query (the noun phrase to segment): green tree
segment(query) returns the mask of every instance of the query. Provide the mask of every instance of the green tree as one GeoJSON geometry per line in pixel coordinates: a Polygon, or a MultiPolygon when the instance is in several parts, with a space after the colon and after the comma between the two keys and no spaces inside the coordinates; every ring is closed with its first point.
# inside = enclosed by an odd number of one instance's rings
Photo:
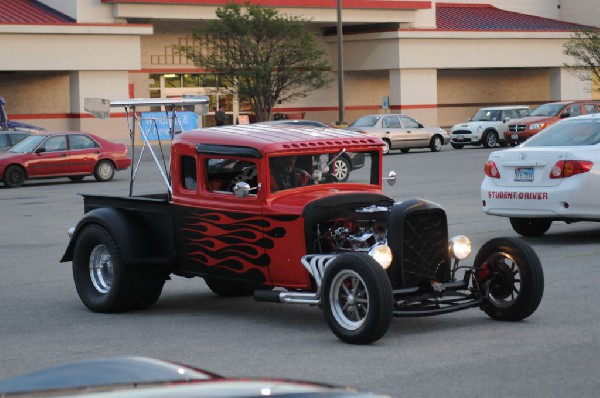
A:
{"type": "Polygon", "coordinates": [[[597,83],[592,85],[595,91],[600,91],[600,30],[581,30],[573,33],[570,40],[564,44],[564,54],[570,56],[574,59],[574,63],[563,65],[567,68],[578,74],[581,80],[590,80],[597,83]]]}
{"type": "Polygon", "coordinates": [[[243,8],[235,4],[228,4],[216,11],[217,19],[206,21],[202,27],[193,31],[193,38],[199,42],[201,46],[176,46],[177,50],[193,61],[195,65],[210,70],[219,77],[220,87],[248,102],[255,113],[258,121],[270,120],[272,109],[277,103],[307,96],[311,91],[328,87],[331,81],[329,74],[330,66],[325,57],[325,52],[318,40],[318,32],[310,28],[308,21],[297,17],[282,15],[275,9],[248,4],[243,8]]]}

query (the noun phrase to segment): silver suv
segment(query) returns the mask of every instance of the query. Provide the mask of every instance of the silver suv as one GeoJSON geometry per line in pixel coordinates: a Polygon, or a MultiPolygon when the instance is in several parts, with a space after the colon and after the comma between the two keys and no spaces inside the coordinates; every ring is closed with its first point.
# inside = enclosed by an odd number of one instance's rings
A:
{"type": "Polygon", "coordinates": [[[498,145],[506,147],[507,143],[504,139],[504,132],[507,128],[509,120],[525,117],[531,110],[528,106],[522,105],[514,105],[512,106],[506,106],[483,108],[479,109],[468,122],[454,125],[451,130],[451,146],[456,149],[460,149],[467,145],[482,145],[486,148],[490,148],[498,145]]]}

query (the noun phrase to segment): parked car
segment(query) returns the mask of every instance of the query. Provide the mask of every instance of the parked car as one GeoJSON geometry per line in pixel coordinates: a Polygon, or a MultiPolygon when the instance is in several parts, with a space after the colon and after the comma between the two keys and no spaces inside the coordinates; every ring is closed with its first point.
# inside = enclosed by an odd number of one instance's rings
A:
{"type": "Polygon", "coordinates": [[[445,130],[438,127],[426,127],[411,117],[403,114],[378,114],[362,116],[348,127],[349,130],[357,131],[381,138],[386,145],[382,153],[387,154],[392,149],[400,149],[401,152],[405,153],[414,148],[430,148],[432,152],[439,152],[443,145],[449,144],[450,138],[448,134],[445,130]]]}
{"type": "Polygon", "coordinates": [[[600,195],[600,114],[591,114],[560,121],[531,138],[518,147],[491,153],[485,165],[485,177],[481,186],[481,195],[484,213],[497,216],[509,217],[513,229],[518,233],[525,236],[539,236],[544,234],[554,221],[564,221],[568,223],[579,221],[600,221],[600,207],[597,202],[600,195]]]}
{"type": "Polygon", "coordinates": [[[0,152],[6,152],[9,148],[31,135],[29,132],[21,131],[0,131],[0,152]]]}
{"type": "Polygon", "coordinates": [[[467,145],[472,145],[477,146],[482,145],[486,148],[491,148],[497,145],[506,146],[507,144],[504,138],[504,133],[507,129],[509,120],[525,117],[531,110],[528,106],[522,105],[489,107],[479,109],[467,122],[457,124],[452,127],[450,135],[451,139],[450,143],[453,148],[460,149],[467,145]]]}
{"type": "Polygon", "coordinates": [[[285,379],[236,377],[225,377],[200,369],[181,364],[143,357],[133,357],[127,356],[80,360],[47,368],[5,380],[0,380],[0,397],[76,397],[115,398],[186,397],[190,398],[215,397],[250,397],[273,396],[311,398],[309,397],[366,398],[384,398],[384,396],[358,391],[352,388],[340,387],[325,384],[285,379]]]}
{"type": "Polygon", "coordinates": [[[600,101],[564,101],[562,102],[554,102],[541,105],[535,109],[527,116],[521,119],[513,120],[509,123],[507,131],[504,132],[504,139],[513,145],[521,143],[525,141],[542,130],[562,119],[585,114],[591,114],[600,112],[600,101]]]}
{"type": "Polygon", "coordinates": [[[7,152],[0,154],[0,178],[6,187],[19,187],[28,179],[58,177],[67,177],[73,181],[78,182],[88,175],[93,175],[98,182],[109,181],[113,178],[115,171],[127,169],[131,164],[131,160],[128,156],[128,149],[126,145],[119,143],[113,143],[95,135],[79,132],[53,132],[48,133],[32,135],[10,148],[7,152]]]}
{"type": "MultiPolygon", "coordinates": [[[[336,157],[333,163],[334,173],[339,182],[344,182],[348,180],[351,171],[364,167],[365,161],[365,157],[364,153],[350,152],[344,152],[336,157]]],[[[256,125],[290,126],[301,127],[332,128],[328,125],[318,121],[302,119],[280,119],[282,120],[277,120],[254,123],[256,125]]]]}

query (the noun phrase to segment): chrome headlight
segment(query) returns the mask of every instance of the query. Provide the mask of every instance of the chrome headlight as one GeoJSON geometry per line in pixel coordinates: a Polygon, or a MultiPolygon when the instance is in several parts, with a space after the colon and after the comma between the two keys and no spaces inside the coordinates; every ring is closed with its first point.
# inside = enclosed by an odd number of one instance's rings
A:
{"type": "Polygon", "coordinates": [[[459,260],[463,260],[467,258],[470,254],[472,249],[470,239],[466,236],[462,235],[458,235],[450,239],[449,244],[449,254],[454,258],[459,260]]]}
{"type": "Polygon", "coordinates": [[[368,254],[375,260],[380,264],[383,269],[387,269],[391,265],[392,259],[392,253],[390,247],[386,245],[377,245],[369,250],[368,254]]]}

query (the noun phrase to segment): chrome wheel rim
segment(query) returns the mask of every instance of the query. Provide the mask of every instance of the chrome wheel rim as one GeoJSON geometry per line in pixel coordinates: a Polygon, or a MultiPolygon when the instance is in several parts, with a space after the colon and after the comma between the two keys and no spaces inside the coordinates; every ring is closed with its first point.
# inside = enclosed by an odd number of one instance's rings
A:
{"type": "Polygon", "coordinates": [[[335,174],[336,178],[341,181],[345,179],[349,171],[346,162],[342,160],[336,160],[335,163],[335,170],[336,168],[335,174]]]}
{"type": "Polygon", "coordinates": [[[110,178],[112,174],[112,166],[106,162],[102,162],[98,167],[98,174],[102,180],[106,180],[110,178]]]}
{"type": "Polygon", "coordinates": [[[487,138],[487,142],[488,146],[493,147],[496,145],[496,139],[494,134],[489,134],[487,138]]]}
{"type": "Polygon", "coordinates": [[[351,270],[343,270],[334,277],[331,283],[331,288],[329,294],[329,300],[332,313],[338,324],[342,326],[347,330],[358,330],[365,322],[369,312],[369,294],[365,283],[359,274],[351,270]]]}
{"type": "Polygon", "coordinates": [[[441,141],[439,138],[435,138],[434,141],[434,147],[436,151],[440,151],[442,146],[441,141]]]}
{"type": "Polygon", "coordinates": [[[383,154],[385,154],[389,153],[389,152],[391,148],[390,143],[389,145],[388,141],[384,140],[384,144],[385,144],[383,148],[383,154]]]}
{"type": "Polygon", "coordinates": [[[114,269],[112,259],[107,247],[104,245],[97,245],[92,251],[90,255],[89,267],[90,275],[90,279],[93,285],[98,292],[105,294],[109,292],[112,286],[114,277],[114,269]]]}

